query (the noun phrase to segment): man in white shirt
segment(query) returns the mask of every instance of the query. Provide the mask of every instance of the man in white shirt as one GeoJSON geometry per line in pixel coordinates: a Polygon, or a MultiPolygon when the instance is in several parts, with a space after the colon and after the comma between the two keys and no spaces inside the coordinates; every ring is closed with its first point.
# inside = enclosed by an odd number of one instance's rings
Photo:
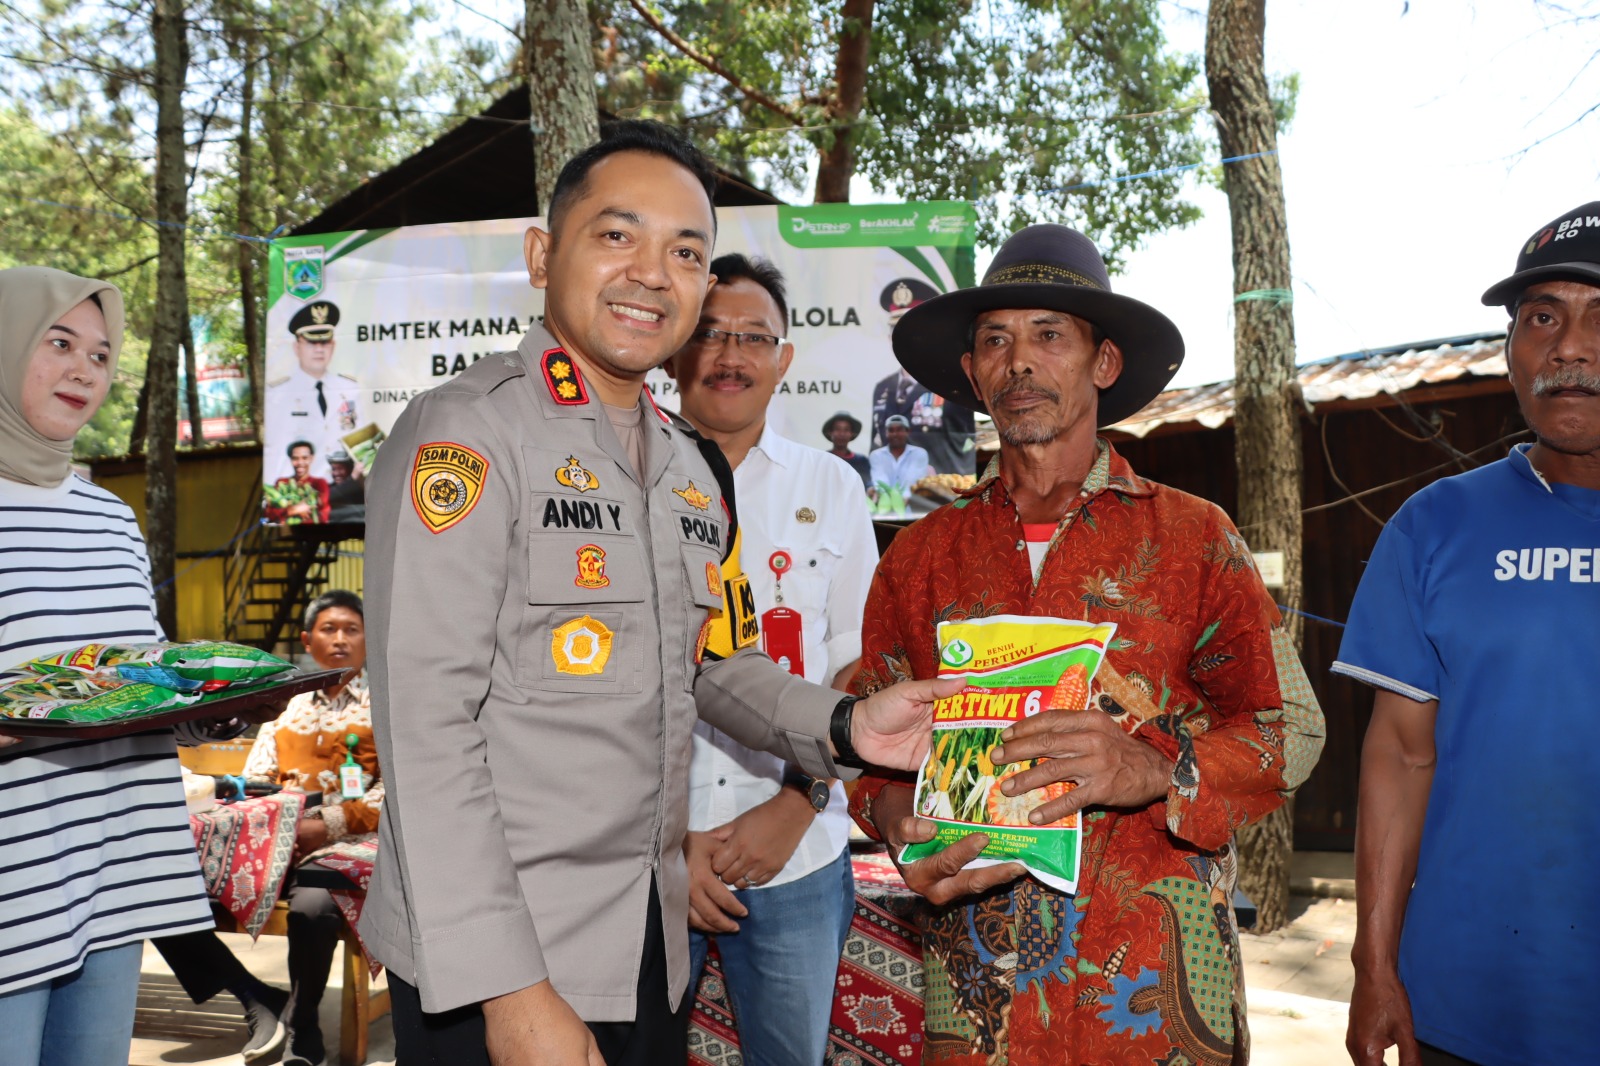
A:
{"type": "MultiPolygon", "coordinates": [[[[859,662],[862,609],[879,554],[857,473],[825,452],[784,438],[766,426],[766,407],[793,358],[793,346],[781,336],[788,315],[782,275],[766,261],[726,254],[710,264],[717,281],[705,300],[696,333],[666,366],[681,391],[681,414],[723,450],[734,470],[742,557],[761,618],[764,648],[772,658],[808,680],[845,689],[859,662]]],[[[814,781],[765,752],[751,751],[702,722],[696,727],[690,777],[690,822],[685,847],[690,879],[691,977],[697,980],[712,937],[717,941],[747,1063],[813,1065],[822,1062],[839,956],[851,919],[854,895],[843,790],[838,782],[814,781]]]]}
{"type": "Polygon", "coordinates": [[[341,437],[360,427],[359,384],[352,376],[329,372],[335,353],[335,330],[340,318],[338,306],[326,300],[319,300],[302,307],[290,320],[288,328],[295,338],[296,367],[291,373],[268,381],[265,408],[267,443],[277,450],[265,461],[264,484],[271,485],[280,477],[294,476],[284,452],[290,442],[306,439],[316,446],[310,475],[327,481],[332,477],[327,457],[343,446],[341,437]]]}
{"type": "Polygon", "coordinates": [[[885,420],[884,429],[887,444],[871,452],[869,457],[871,478],[874,486],[882,484],[898,488],[903,492],[931,473],[929,454],[924,448],[909,444],[910,422],[904,415],[893,415],[885,420]]]}

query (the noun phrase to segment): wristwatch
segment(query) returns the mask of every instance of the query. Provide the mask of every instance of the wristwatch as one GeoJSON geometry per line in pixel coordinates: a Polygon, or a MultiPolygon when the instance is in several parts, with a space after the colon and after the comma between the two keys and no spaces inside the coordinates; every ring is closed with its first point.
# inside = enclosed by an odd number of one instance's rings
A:
{"type": "Polygon", "coordinates": [[[852,734],[853,709],[861,697],[846,695],[840,699],[831,715],[829,731],[829,737],[835,751],[833,762],[837,765],[863,770],[867,765],[857,754],[854,748],[852,734]]]}
{"type": "Polygon", "coordinates": [[[825,810],[831,798],[831,788],[826,780],[812,777],[793,765],[786,765],[783,780],[784,786],[797,788],[806,795],[814,810],[819,814],[825,810]]]}

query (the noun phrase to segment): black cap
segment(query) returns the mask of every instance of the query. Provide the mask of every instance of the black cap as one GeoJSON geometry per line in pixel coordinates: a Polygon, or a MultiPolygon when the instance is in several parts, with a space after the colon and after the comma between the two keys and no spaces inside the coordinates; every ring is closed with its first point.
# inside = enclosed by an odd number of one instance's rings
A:
{"type": "Polygon", "coordinates": [[[331,340],[340,317],[338,307],[327,300],[320,300],[303,306],[290,320],[288,328],[290,332],[298,338],[310,340],[331,340]]]}
{"type": "Polygon", "coordinates": [[[1482,304],[1489,306],[1503,305],[1510,313],[1527,287],[1540,282],[1556,280],[1574,280],[1600,286],[1600,201],[1591,201],[1566,213],[1542,227],[1525,241],[1516,262],[1515,273],[1490,287],[1482,296],[1482,304]]]}

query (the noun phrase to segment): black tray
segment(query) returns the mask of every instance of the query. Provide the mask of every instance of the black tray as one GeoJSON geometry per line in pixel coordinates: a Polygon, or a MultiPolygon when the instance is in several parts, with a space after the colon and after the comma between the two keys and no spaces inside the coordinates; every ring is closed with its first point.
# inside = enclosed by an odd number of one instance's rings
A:
{"type": "Polygon", "coordinates": [[[65,737],[77,739],[96,739],[126,735],[200,719],[232,718],[258,709],[276,707],[280,712],[292,696],[330,686],[347,672],[343,670],[326,670],[299,675],[279,683],[269,683],[214,700],[171,709],[152,715],[135,715],[102,721],[83,723],[49,719],[21,719],[0,717],[0,734],[21,737],[65,737]]]}

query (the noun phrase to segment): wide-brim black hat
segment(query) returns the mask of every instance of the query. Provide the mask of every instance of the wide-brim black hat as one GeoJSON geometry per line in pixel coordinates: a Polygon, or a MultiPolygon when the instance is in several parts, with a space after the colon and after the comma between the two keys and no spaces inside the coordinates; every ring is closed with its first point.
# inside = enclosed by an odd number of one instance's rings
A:
{"type": "Polygon", "coordinates": [[[852,430],[852,441],[860,435],[864,424],[852,415],[845,411],[840,411],[828,418],[822,428],[822,435],[831,442],[829,432],[834,424],[841,420],[847,421],[852,430]]]}
{"type": "Polygon", "coordinates": [[[1592,201],[1571,210],[1542,227],[1525,242],[1516,262],[1515,272],[1489,288],[1482,296],[1482,303],[1487,306],[1505,305],[1509,313],[1528,286],[1546,281],[1573,280],[1600,286],[1600,201],[1592,201]]]}
{"type": "Polygon", "coordinates": [[[1162,313],[1140,301],[1113,293],[1103,260],[1090,238],[1063,225],[1037,224],[1019,231],[1002,244],[978,286],[937,296],[908,310],[893,330],[893,347],[897,360],[921,385],[948,400],[981,412],[988,411],[961,367],[961,358],[969,349],[968,334],[975,316],[989,310],[1046,309],[1070,314],[1094,324],[1123,351],[1124,365],[1119,379],[1099,393],[1098,426],[1109,426],[1133,416],[1164,390],[1183,361],[1185,346],[1177,326],[1162,313]]]}

